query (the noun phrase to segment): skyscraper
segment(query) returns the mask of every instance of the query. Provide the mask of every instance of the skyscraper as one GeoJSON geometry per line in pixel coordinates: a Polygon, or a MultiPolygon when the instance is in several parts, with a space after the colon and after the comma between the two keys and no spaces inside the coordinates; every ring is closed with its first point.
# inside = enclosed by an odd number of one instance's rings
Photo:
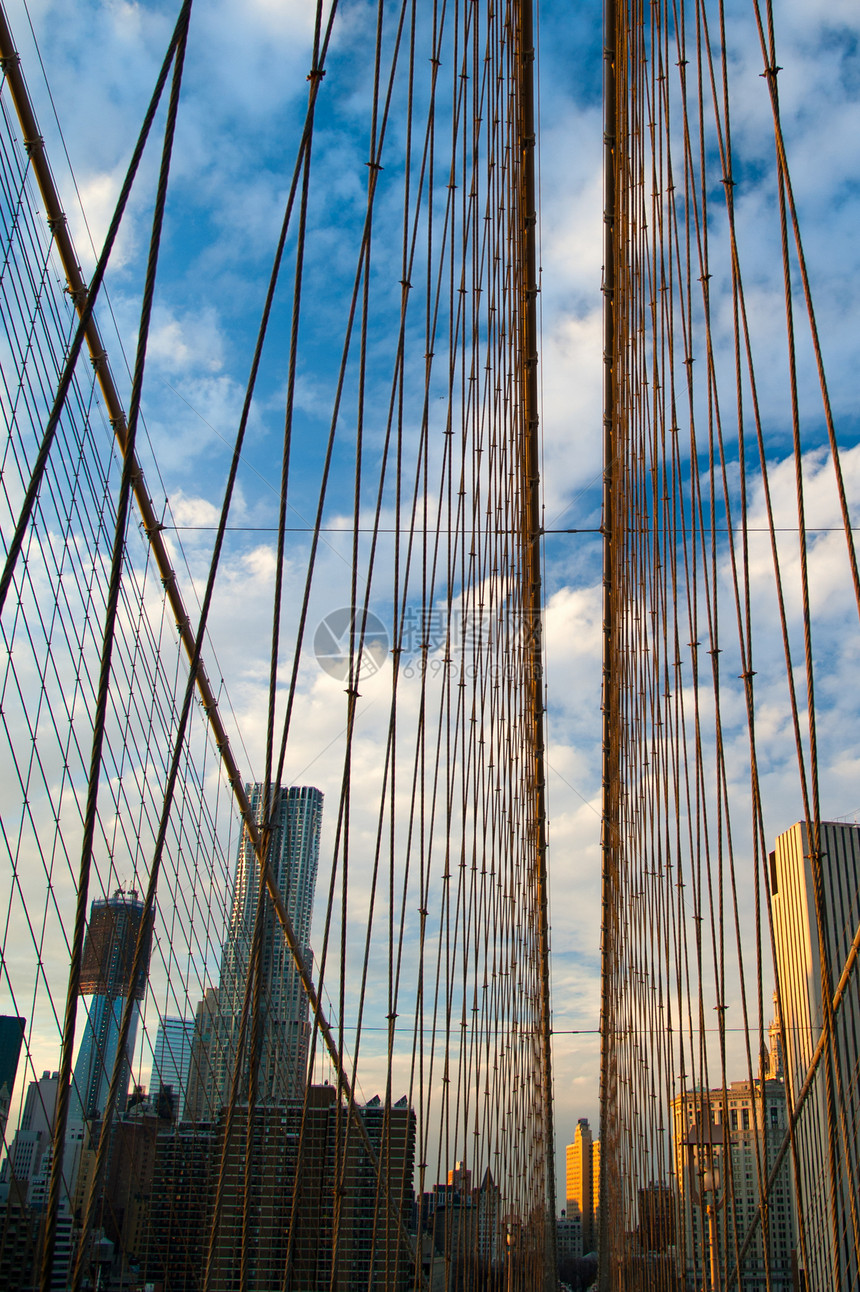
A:
{"type": "Polygon", "coordinates": [[[33,1080],[28,1085],[19,1127],[10,1147],[0,1178],[4,1186],[9,1184],[13,1177],[27,1190],[32,1179],[39,1169],[43,1156],[50,1146],[53,1129],[57,1094],[58,1072],[45,1071],[39,1080],[33,1080]]]}
{"type": "MultiPolygon", "coordinates": [[[[292,955],[267,893],[263,898],[262,925],[261,1014],[254,1068],[257,1076],[257,1103],[278,1104],[302,1095],[306,1081],[309,1033],[308,1005],[292,955]]],[[[239,846],[232,906],[222,958],[218,1005],[218,1052],[212,1069],[216,1087],[209,1105],[214,1111],[227,1100],[239,1042],[259,896],[259,870],[252,844],[244,833],[239,846]]],[[[279,788],[273,813],[269,862],[304,956],[308,956],[312,912],[318,865],[323,794],[313,787],[279,788]]],[[[263,786],[249,786],[249,796],[258,821],[263,820],[263,786]]],[[[247,1074],[253,1029],[248,1016],[242,1070],[247,1074]]]]}
{"type": "MultiPolygon", "coordinates": [[[[824,972],[831,998],[842,978],[857,928],[860,899],[860,826],[821,822],[819,839],[820,883],[816,885],[813,832],[806,822],[799,822],[777,837],[770,859],[773,923],[780,1001],[787,1048],[782,1058],[793,1104],[799,1099],[824,1028],[824,972]]],[[[850,1177],[860,1182],[860,1148],[855,1128],[860,1124],[860,1090],[856,1076],[860,1067],[860,979],[856,970],[844,981],[833,1027],[833,1047],[825,1046],[802,1107],[796,1131],[801,1172],[798,1203],[804,1224],[808,1287],[856,1286],[858,1275],[853,1229],[850,1177]]]]}
{"type": "Polygon", "coordinates": [[[600,1174],[601,1145],[599,1140],[594,1140],[592,1146],[592,1207],[593,1211],[592,1226],[592,1250],[596,1250],[598,1245],[599,1223],[600,1174]]]}
{"type": "Polygon", "coordinates": [[[213,1121],[221,1103],[220,1096],[216,1100],[213,1065],[216,1063],[219,1019],[218,988],[211,987],[206,989],[204,997],[196,1007],[185,1103],[180,1115],[183,1119],[194,1122],[213,1121]]]}
{"type": "Polygon", "coordinates": [[[153,1056],[150,1096],[157,1097],[161,1086],[171,1086],[173,1093],[175,1115],[177,1119],[181,1116],[187,1097],[189,1070],[195,1024],[193,1019],[165,1018],[159,1021],[153,1056]]]}
{"type": "Polygon", "coordinates": [[[568,1218],[578,1212],[582,1219],[582,1240],[584,1252],[592,1252],[596,1244],[596,1232],[594,1223],[595,1195],[595,1168],[594,1151],[596,1146],[599,1155],[599,1142],[595,1145],[587,1118],[581,1118],[578,1123],[573,1144],[566,1147],[566,1197],[568,1218]]]}
{"type": "Polygon", "coordinates": [[[74,1070],[69,1116],[74,1119],[91,1120],[102,1114],[106,1102],[118,1047],[122,1013],[127,999],[131,997],[134,1003],[127,1045],[120,1074],[118,1109],[122,1110],[126,1102],[139,1017],[139,1004],[144,997],[148,975],[152,930],[151,922],[144,934],[143,957],[136,979],[132,982],[134,951],[144,918],[144,905],[135,891],[118,889],[111,898],[93,900],[83,953],[80,993],[87,1001],[87,1018],[74,1070]]]}
{"type": "Polygon", "coordinates": [[[4,1143],[6,1124],[17,1072],[18,1063],[26,1022],[24,1018],[13,1016],[0,1016],[0,1143],[4,1143]]]}

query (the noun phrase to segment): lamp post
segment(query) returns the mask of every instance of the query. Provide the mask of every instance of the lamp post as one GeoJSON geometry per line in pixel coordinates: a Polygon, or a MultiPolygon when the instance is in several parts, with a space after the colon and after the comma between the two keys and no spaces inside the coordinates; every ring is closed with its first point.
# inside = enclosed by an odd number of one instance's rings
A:
{"type": "Polygon", "coordinates": [[[514,1286],[514,1269],[520,1229],[520,1219],[514,1213],[510,1213],[505,1217],[503,1222],[506,1246],[506,1278],[505,1282],[506,1292],[513,1292],[514,1286]]]}
{"type": "Polygon", "coordinates": [[[721,1284],[717,1244],[717,1213],[724,1201],[725,1194],[720,1192],[722,1187],[723,1153],[726,1142],[723,1127],[713,1122],[709,1112],[707,1125],[698,1120],[685,1140],[691,1199],[694,1204],[705,1209],[708,1225],[710,1280],[711,1292],[720,1292],[721,1284]]]}

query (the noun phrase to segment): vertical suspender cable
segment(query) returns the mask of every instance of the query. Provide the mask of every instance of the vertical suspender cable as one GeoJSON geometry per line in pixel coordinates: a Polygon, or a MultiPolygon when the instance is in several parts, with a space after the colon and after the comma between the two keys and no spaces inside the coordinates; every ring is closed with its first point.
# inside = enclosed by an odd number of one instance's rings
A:
{"type": "MultiPolygon", "coordinates": [[[[85,911],[98,809],[103,743],[105,734],[121,584],[125,559],[127,525],[132,496],[135,446],[156,277],[190,15],[191,0],[185,0],[177,28],[179,36],[174,57],[173,76],[152,227],[131,396],[127,447],[117,500],[115,532],[100,665],[99,685],[94,722],[81,858],[75,952],[78,956],[77,925],[85,911]]],[[[110,1149],[113,1116],[119,1098],[123,1057],[127,1053],[134,992],[130,990],[124,1006],[108,1095],[103,1113],[92,1183],[84,1206],[70,1286],[73,1292],[78,1292],[83,1283],[91,1233],[110,1149]]],[[[58,1093],[54,1131],[51,1196],[47,1225],[55,1230],[62,1176],[65,1111],[68,1094],[65,1081],[58,1093]]],[[[53,1285],[53,1241],[45,1244],[41,1273],[42,1292],[48,1292],[53,1285]]],[[[67,1046],[64,1039],[63,1064],[69,1068],[74,1030],[72,1026],[67,1046]]],[[[141,924],[137,940],[140,945],[147,941],[148,910],[141,924]]],[[[136,945],[133,982],[137,982],[140,953],[136,945]]],[[[177,731],[177,755],[182,743],[181,733],[177,731]]],[[[71,1010],[72,977],[70,973],[69,1006],[71,1010]]],[[[76,965],[79,991],[80,962],[76,965]]]]}
{"type": "Polygon", "coordinates": [[[534,83],[534,45],[532,0],[519,0],[518,11],[519,48],[517,60],[519,148],[519,194],[520,346],[523,452],[523,512],[522,531],[527,683],[532,735],[532,810],[534,814],[534,850],[536,911],[540,974],[541,1084],[543,1088],[543,1125],[546,1211],[545,1285],[548,1290],[556,1287],[555,1194],[554,1138],[552,1094],[545,758],[541,613],[542,609],[540,483],[539,472],[536,237],[534,83]]]}
{"type": "Polygon", "coordinates": [[[614,879],[617,831],[614,757],[615,667],[613,657],[614,558],[612,477],[615,454],[615,426],[616,330],[615,326],[616,188],[616,0],[604,0],[604,264],[603,269],[604,329],[603,490],[603,654],[602,677],[602,807],[601,852],[602,859],[600,1123],[602,1148],[599,1187],[599,1292],[609,1292],[608,1245],[609,1219],[608,1182],[613,1173],[613,1146],[610,1142],[613,1062],[611,989],[613,948],[612,927],[615,912],[614,879]]]}
{"type": "MultiPolygon", "coordinates": [[[[352,1108],[352,1087],[342,1057],[282,897],[266,857],[265,842],[245,787],[202,657],[202,634],[195,634],[145,481],[133,450],[129,454],[127,422],[92,312],[88,312],[84,327],[84,334],[111,422],[123,456],[129,456],[132,486],[146,533],[190,666],[190,672],[197,690],[238,809],[262,871],[275,914],[295,962],[303,988],[337,1076],[338,1091],[352,1108]]],[[[83,315],[89,298],[29,98],[12,37],[0,5],[0,54],[33,167],[73,302],[83,315]]],[[[354,1113],[355,1129],[374,1170],[378,1170],[377,1154],[359,1117],[354,1113]]],[[[310,130],[306,123],[291,194],[295,191],[310,130]]],[[[319,75],[311,87],[312,102],[316,99],[322,79],[319,75]]],[[[171,58],[179,33],[175,33],[169,52],[171,58]]],[[[330,31],[335,9],[327,22],[330,31]]],[[[404,1228],[401,1234],[411,1248],[404,1228]]]]}

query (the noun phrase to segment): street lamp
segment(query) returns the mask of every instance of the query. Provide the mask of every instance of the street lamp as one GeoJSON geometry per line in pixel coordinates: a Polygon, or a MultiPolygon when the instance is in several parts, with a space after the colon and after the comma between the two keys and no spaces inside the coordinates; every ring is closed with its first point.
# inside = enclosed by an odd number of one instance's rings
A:
{"type": "Polygon", "coordinates": [[[721,1285],[717,1245],[717,1212],[724,1202],[725,1194],[720,1192],[722,1187],[723,1151],[726,1143],[723,1127],[715,1123],[708,1114],[707,1125],[697,1120],[684,1142],[687,1153],[687,1164],[691,1198],[694,1204],[705,1209],[708,1222],[710,1277],[711,1292],[720,1292],[721,1285]]]}
{"type": "Polygon", "coordinates": [[[521,1225],[519,1217],[513,1213],[509,1213],[503,1220],[506,1248],[506,1292],[512,1292],[514,1284],[514,1266],[521,1225]]]}

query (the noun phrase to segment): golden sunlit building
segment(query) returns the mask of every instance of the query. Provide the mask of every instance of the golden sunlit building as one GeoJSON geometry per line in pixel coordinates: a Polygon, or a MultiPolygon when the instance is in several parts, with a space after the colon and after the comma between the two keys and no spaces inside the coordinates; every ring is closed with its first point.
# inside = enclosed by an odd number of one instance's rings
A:
{"type": "Polygon", "coordinates": [[[571,1217],[578,1213],[582,1219],[582,1236],[583,1250],[586,1254],[596,1248],[595,1208],[598,1195],[600,1148],[599,1141],[594,1142],[587,1118],[581,1118],[578,1123],[573,1144],[566,1146],[566,1194],[567,1216],[571,1217]]]}
{"type": "Polygon", "coordinates": [[[800,1259],[810,1288],[858,1287],[856,1183],[860,1176],[860,1141],[856,1132],[860,1119],[860,976],[851,970],[852,945],[857,928],[860,905],[860,825],[820,822],[816,865],[814,833],[807,822],[799,822],[777,837],[770,861],[774,945],[786,1049],[782,1059],[792,1107],[799,1102],[808,1080],[796,1128],[799,1170],[798,1193],[800,1259]],[[825,1023],[825,998],[839,998],[832,1016],[833,1046],[823,1046],[814,1072],[813,1062],[821,1044],[825,1023]]]}

